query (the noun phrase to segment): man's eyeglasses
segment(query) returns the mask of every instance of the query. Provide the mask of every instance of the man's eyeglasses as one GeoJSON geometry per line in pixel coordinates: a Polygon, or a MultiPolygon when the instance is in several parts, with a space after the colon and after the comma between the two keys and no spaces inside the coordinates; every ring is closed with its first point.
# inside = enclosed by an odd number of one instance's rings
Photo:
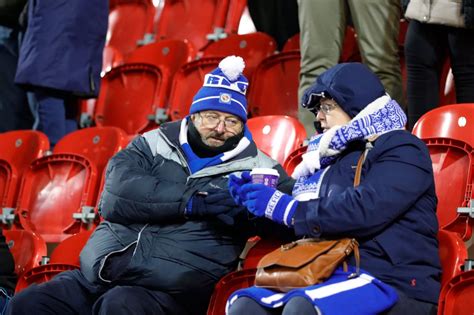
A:
{"type": "Polygon", "coordinates": [[[212,113],[200,113],[198,114],[202,117],[203,123],[203,124],[210,128],[214,128],[219,125],[220,121],[224,122],[224,124],[225,128],[234,130],[238,129],[242,126],[242,122],[237,118],[229,117],[222,119],[219,115],[212,113]]]}

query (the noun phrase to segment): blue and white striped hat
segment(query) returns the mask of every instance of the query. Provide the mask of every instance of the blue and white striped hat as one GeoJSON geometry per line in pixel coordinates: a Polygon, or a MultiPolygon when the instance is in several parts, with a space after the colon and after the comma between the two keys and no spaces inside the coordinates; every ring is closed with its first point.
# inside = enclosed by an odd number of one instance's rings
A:
{"type": "Polygon", "coordinates": [[[190,114],[207,110],[214,110],[229,113],[237,116],[241,118],[243,122],[247,122],[247,105],[246,94],[248,86],[248,80],[242,73],[245,67],[245,64],[242,58],[237,56],[228,56],[221,61],[216,69],[205,75],[203,87],[197,92],[193,99],[190,110],[190,114]]]}

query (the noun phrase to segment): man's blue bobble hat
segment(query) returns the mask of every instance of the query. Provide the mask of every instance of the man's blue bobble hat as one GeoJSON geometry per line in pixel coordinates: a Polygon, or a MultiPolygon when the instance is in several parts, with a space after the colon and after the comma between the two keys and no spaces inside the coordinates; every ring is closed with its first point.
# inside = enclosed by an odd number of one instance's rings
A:
{"type": "Polygon", "coordinates": [[[338,104],[351,118],[355,116],[369,104],[386,93],[384,87],[378,77],[365,65],[361,63],[340,63],[322,73],[311,87],[307,89],[302,98],[302,106],[306,108],[311,109],[319,103],[321,98],[325,97],[334,99],[338,104]]]}
{"type": "Polygon", "coordinates": [[[207,110],[214,110],[229,113],[237,116],[241,118],[243,122],[247,122],[247,105],[246,94],[248,86],[248,80],[242,73],[245,67],[245,64],[242,58],[237,56],[228,56],[221,61],[216,69],[205,75],[203,87],[197,92],[193,99],[190,110],[190,114],[207,110]]]}

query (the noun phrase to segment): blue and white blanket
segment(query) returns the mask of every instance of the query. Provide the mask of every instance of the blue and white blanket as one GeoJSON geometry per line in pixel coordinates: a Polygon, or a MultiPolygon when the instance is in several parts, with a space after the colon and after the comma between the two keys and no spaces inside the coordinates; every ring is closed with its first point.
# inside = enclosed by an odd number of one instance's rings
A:
{"type": "Polygon", "coordinates": [[[228,300],[226,306],[226,315],[230,306],[240,297],[247,297],[251,298],[263,306],[274,309],[280,308],[292,298],[298,296],[305,298],[312,302],[319,311],[325,315],[368,315],[377,314],[392,307],[398,300],[398,296],[395,290],[390,286],[375,278],[365,271],[360,270],[360,274],[357,278],[348,279],[349,275],[355,272],[355,268],[350,268],[346,273],[339,267],[328,280],[320,284],[292,290],[286,293],[277,292],[266,288],[252,287],[238,290],[231,295],[228,300]]]}

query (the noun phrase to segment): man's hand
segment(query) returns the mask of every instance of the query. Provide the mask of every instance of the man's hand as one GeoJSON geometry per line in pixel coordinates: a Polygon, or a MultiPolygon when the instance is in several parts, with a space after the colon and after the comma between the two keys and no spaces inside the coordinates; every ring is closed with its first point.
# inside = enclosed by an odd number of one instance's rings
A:
{"type": "Polygon", "coordinates": [[[186,206],[184,215],[189,218],[193,219],[209,217],[214,217],[229,225],[234,225],[234,217],[244,210],[244,208],[239,206],[235,203],[228,190],[224,189],[212,189],[206,192],[197,192],[188,202],[187,206],[186,206]]]}

